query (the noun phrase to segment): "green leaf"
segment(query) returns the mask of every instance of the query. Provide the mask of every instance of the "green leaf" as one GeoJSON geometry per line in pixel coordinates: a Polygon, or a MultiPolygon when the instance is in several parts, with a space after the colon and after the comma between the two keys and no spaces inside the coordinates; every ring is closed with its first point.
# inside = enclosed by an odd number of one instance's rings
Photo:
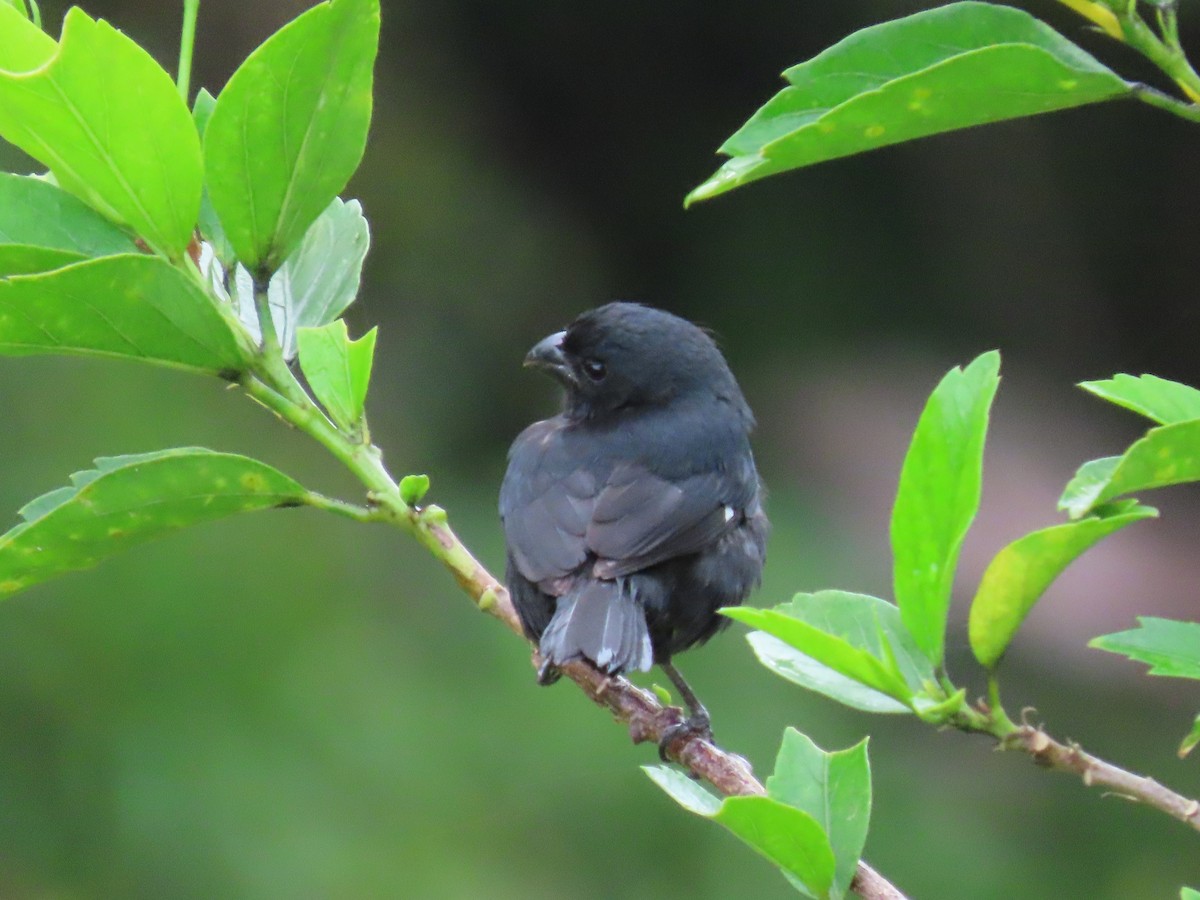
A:
{"type": "MultiPolygon", "coordinates": [[[[79,257],[89,257],[138,252],[137,245],[128,234],[75,197],[42,178],[0,173],[0,244],[28,245],[69,252],[79,257]]],[[[10,269],[0,268],[0,276],[14,273],[10,269]]]]}
{"type": "Polygon", "coordinates": [[[15,9],[27,18],[31,18],[25,4],[25,0],[0,0],[0,5],[7,4],[15,9]]]}
{"type": "Polygon", "coordinates": [[[343,189],[362,158],[371,114],[372,68],[377,49],[379,28],[379,0],[332,0],[312,8],[269,38],[239,67],[221,93],[205,132],[204,151],[211,201],[240,260],[251,270],[272,274],[291,253],[319,215],[343,189]]]}
{"type": "Polygon", "coordinates": [[[94,21],[76,6],[67,11],[61,43],[57,44],[11,7],[0,5],[0,135],[48,167],[61,186],[112,220],[130,225],[152,249],[178,260],[190,242],[199,207],[202,177],[200,144],[190,116],[169,75],[135,42],[103,21],[94,21]]]}
{"type": "Polygon", "coordinates": [[[1112,379],[1081,383],[1080,387],[1108,401],[1142,415],[1164,425],[1200,418],[1200,390],[1151,375],[1136,377],[1124,374],[1117,374],[1112,379]]]}
{"type": "Polygon", "coordinates": [[[1057,505],[1073,519],[1081,518],[1097,507],[1123,494],[1200,480],[1200,419],[1170,424],[1152,429],[1128,449],[1123,456],[1096,460],[1083,464],[1065,490],[1057,505]]]}
{"type": "Polygon", "coordinates": [[[244,511],[302,504],[308,495],[302,486],[276,470],[251,458],[196,448],[184,448],[140,455],[96,459],[96,469],[73,474],[71,486],[60,488],[30,502],[19,512],[25,521],[0,536],[0,598],[67,572],[90,568],[111,555],[155,537],[192,525],[244,511]]]}
{"type": "MultiPolygon", "coordinates": [[[[275,327],[285,359],[292,359],[297,353],[297,332],[299,328],[325,325],[337,319],[357,296],[362,265],[369,246],[369,228],[357,201],[344,202],[336,197],[311,227],[302,242],[270,280],[268,288],[268,299],[275,327]]],[[[234,302],[240,319],[257,341],[261,338],[253,294],[254,288],[252,276],[244,267],[238,265],[235,275],[234,302]]]]}
{"type": "MultiPolygon", "coordinates": [[[[202,192],[198,221],[201,238],[210,245],[216,257],[225,269],[232,268],[236,262],[237,256],[212,205],[207,184],[202,192]]],[[[198,92],[193,105],[193,118],[199,138],[203,140],[207,125],[216,106],[216,98],[202,87],[198,92]]]]}
{"type": "Polygon", "coordinates": [[[85,259],[83,255],[74,252],[43,247],[17,244],[0,244],[0,279],[21,275],[35,274],[52,270],[85,259]]]}
{"type": "Polygon", "coordinates": [[[864,29],[784,73],[789,85],[767,103],[719,149],[731,159],[687,197],[686,203],[707,199],[769,175],[942,132],[1082,105],[1129,94],[1133,87],[1074,44],[1023,11],[990,3],[958,2],[864,29]]]}
{"type": "Polygon", "coordinates": [[[872,672],[880,667],[887,673],[882,680],[862,681],[862,672],[837,656],[818,656],[838,648],[819,639],[804,646],[784,642],[795,635],[752,633],[747,638],[762,663],[786,679],[852,707],[871,712],[896,713],[911,712],[912,700],[934,676],[933,667],[908,633],[895,606],[879,598],[842,591],[825,591],[798,594],[789,602],[775,607],[774,614],[803,622],[815,630],[842,641],[856,652],[851,655],[872,672]],[[861,662],[864,655],[873,661],[861,662]],[[900,690],[897,680],[906,686],[900,690]]]}
{"type": "Polygon", "coordinates": [[[952,369],[932,393],[921,416],[902,468],[891,524],[895,594],[905,626],[935,667],[941,664],[944,651],[944,634],[960,548],[978,507],[981,489],[983,453],[990,407],[999,382],[999,354],[993,351],[979,356],[964,370],[952,369]]]}
{"type": "Polygon", "coordinates": [[[346,429],[357,429],[361,424],[372,364],[377,328],[373,328],[357,341],[350,341],[344,321],[339,319],[321,328],[301,328],[298,332],[300,365],[312,389],[335,423],[346,429]]]}
{"type": "Polygon", "coordinates": [[[1058,509],[1068,512],[1073,519],[1087,514],[1094,504],[1094,500],[1108,484],[1121,461],[1122,457],[1106,457],[1083,463],[1066,487],[1057,505],[1058,509]]]}
{"type": "Polygon", "coordinates": [[[231,377],[244,368],[247,361],[232,325],[196,281],[158,256],[122,255],[89,260],[40,274],[0,279],[0,354],[19,355],[48,353],[89,354],[125,357],[231,377]]]}
{"type": "Polygon", "coordinates": [[[891,714],[912,712],[910,706],[837,672],[779,639],[763,632],[758,631],[747,634],[747,640],[758,659],[765,667],[789,681],[830,698],[849,707],[866,712],[891,714]]]}
{"type": "MultiPolygon", "coordinates": [[[[845,615],[839,615],[839,625],[849,626],[831,633],[797,615],[803,608],[787,603],[774,609],[759,609],[740,607],[722,609],[722,614],[751,626],[777,638],[835,672],[904,704],[910,706],[915,692],[893,660],[884,661],[891,649],[884,651],[885,642],[874,618],[880,610],[866,601],[884,604],[876,598],[861,597],[864,609],[855,622],[845,615]]],[[[844,613],[850,609],[841,599],[860,597],[836,592],[824,592],[840,597],[834,604],[843,608],[837,612],[844,613]]],[[[807,597],[815,595],[798,595],[797,601],[807,597]]]]}
{"type": "Polygon", "coordinates": [[[648,766],[643,769],[670,796],[691,812],[710,818],[722,825],[744,842],[802,883],[813,896],[823,898],[831,896],[836,868],[833,850],[819,823],[808,813],[768,797],[758,796],[741,796],[727,798],[720,802],[681,773],[666,766],[648,766]]]}
{"type": "Polygon", "coordinates": [[[1200,623],[1179,621],[1147,616],[1138,616],[1139,628],[1098,637],[1089,642],[1089,646],[1126,656],[1150,666],[1148,675],[1179,677],[1200,679],[1200,623]]]}
{"type": "Polygon", "coordinates": [[[678,769],[665,765],[642,766],[648,776],[663,790],[685,809],[695,814],[711,818],[720,810],[722,801],[678,769]]]}
{"type": "Polygon", "coordinates": [[[991,669],[997,665],[1027,614],[1049,586],[1070,563],[1099,540],[1133,522],[1157,516],[1157,510],[1137,505],[1135,500],[1098,508],[1091,517],[1033,532],[1013,542],[1000,551],[989,565],[982,578],[971,608],[969,619],[969,640],[975,656],[984,667],[991,669]]]}
{"type": "Polygon", "coordinates": [[[1200,891],[1197,891],[1188,887],[1181,888],[1180,900],[1200,900],[1200,891]]]}
{"type": "Polygon", "coordinates": [[[836,872],[831,893],[834,897],[844,896],[848,891],[867,837],[871,807],[871,781],[866,739],[846,750],[827,753],[796,729],[788,727],[785,731],[773,774],[765,782],[768,796],[804,811],[813,817],[825,832],[836,860],[836,872]]]}
{"type": "Polygon", "coordinates": [[[402,501],[409,506],[414,507],[422,501],[430,486],[430,478],[424,474],[411,474],[403,477],[398,485],[402,501]]]}
{"type": "Polygon", "coordinates": [[[1190,731],[1183,739],[1178,750],[1178,756],[1182,759],[1187,757],[1200,742],[1200,714],[1195,719],[1190,731]]]}

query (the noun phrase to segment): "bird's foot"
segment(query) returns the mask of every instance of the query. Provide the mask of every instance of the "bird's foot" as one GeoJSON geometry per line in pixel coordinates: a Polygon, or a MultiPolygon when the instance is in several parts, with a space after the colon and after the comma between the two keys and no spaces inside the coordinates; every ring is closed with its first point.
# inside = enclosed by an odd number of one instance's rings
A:
{"type": "Polygon", "coordinates": [[[713,741],[710,717],[705,708],[701,707],[682,720],[666,728],[663,732],[658,745],[660,759],[665,763],[669,762],[668,751],[675,742],[685,739],[699,738],[709,742],[713,741]]]}

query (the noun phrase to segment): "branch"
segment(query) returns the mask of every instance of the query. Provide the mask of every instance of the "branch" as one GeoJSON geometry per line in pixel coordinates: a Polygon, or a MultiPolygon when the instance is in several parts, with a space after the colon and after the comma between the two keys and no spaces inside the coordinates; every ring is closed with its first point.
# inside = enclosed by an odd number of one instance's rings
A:
{"type": "Polygon", "coordinates": [[[1158,809],[1200,831],[1200,801],[1185,797],[1167,788],[1150,778],[1134,774],[1089,754],[1073,742],[1066,744],[1056,741],[1039,728],[1026,724],[1018,727],[1000,742],[1001,749],[1015,749],[1029,754],[1036,763],[1051,769],[1078,775],[1086,786],[1099,786],[1110,789],[1111,794],[1158,809]]]}
{"type": "MultiPolygon", "coordinates": [[[[312,436],[353,472],[369,489],[370,508],[363,508],[311,494],[308,503],[359,521],[387,521],[408,532],[447,568],[478,609],[500,620],[510,631],[524,638],[524,631],[505,587],[478,561],[448,526],[446,512],[435,504],[420,508],[404,502],[398,485],[385,468],[377,448],[352,441],[334,426],[296,382],[277,351],[261,355],[255,370],[240,381],[247,393],[288,423],[312,436]]],[[[684,720],[681,709],[664,706],[654,695],[635,686],[624,678],[607,675],[583,660],[560,667],[562,674],[577,684],[592,701],[608,709],[618,721],[627,725],[633,742],[660,742],[668,729],[684,720]]],[[[684,733],[666,746],[666,755],[727,796],[765,794],[765,789],[755,777],[747,761],[694,734],[684,733]]],[[[860,861],[851,888],[866,900],[905,900],[905,896],[864,862],[860,861]]],[[[535,648],[531,659],[536,669],[541,661],[535,648]]]]}
{"type": "MultiPolygon", "coordinates": [[[[525,637],[520,621],[504,587],[466,548],[446,523],[444,510],[431,506],[413,513],[409,519],[414,536],[444,564],[480,610],[497,618],[516,634],[525,637]]],[[[670,727],[682,721],[682,711],[675,707],[666,707],[651,693],[637,687],[624,678],[609,676],[585,661],[577,661],[561,666],[562,674],[578,685],[593,702],[608,709],[619,723],[627,724],[633,743],[659,742],[670,727]]],[[[755,777],[747,761],[694,734],[685,734],[667,745],[667,755],[697,778],[707,782],[724,796],[765,795],[765,789],[755,777]]],[[[865,862],[860,861],[850,888],[865,900],[905,900],[905,896],[865,862]]],[[[534,668],[538,668],[541,660],[535,648],[532,657],[534,668]]]]}

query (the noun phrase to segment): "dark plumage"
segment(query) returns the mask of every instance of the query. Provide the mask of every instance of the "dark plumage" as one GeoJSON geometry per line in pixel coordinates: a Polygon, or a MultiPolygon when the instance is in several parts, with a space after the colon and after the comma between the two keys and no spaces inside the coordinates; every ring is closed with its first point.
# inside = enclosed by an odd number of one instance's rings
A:
{"type": "Polygon", "coordinates": [[[695,325],[663,311],[629,303],[612,303],[582,314],[564,331],[545,338],[530,351],[525,363],[546,370],[567,389],[563,413],[527,427],[513,444],[499,499],[508,550],[506,575],[511,597],[528,636],[538,643],[545,662],[539,678],[546,683],[557,677],[557,666],[583,657],[612,674],[662,664],[692,709],[687,727],[707,731],[707,714],[670,663],[673,655],[711,637],[728,622],[716,609],[741,603],[761,577],[768,524],[762,509],[762,490],[747,437],[755,423],[736,381],[712,339],[695,325]]]}

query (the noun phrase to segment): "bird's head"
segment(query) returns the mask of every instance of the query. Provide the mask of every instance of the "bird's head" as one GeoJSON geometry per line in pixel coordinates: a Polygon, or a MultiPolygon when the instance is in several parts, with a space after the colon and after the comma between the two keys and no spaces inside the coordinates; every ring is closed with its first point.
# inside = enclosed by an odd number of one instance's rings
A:
{"type": "Polygon", "coordinates": [[[573,418],[596,418],[692,401],[729,402],[749,427],[752,423],[750,412],[735,380],[717,346],[707,333],[687,320],[661,310],[626,302],[613,302],[581,314],[565,330],[546,337],[529,351],[524,364],[546,371],[566,388],[566,414],[573,418]]]}

